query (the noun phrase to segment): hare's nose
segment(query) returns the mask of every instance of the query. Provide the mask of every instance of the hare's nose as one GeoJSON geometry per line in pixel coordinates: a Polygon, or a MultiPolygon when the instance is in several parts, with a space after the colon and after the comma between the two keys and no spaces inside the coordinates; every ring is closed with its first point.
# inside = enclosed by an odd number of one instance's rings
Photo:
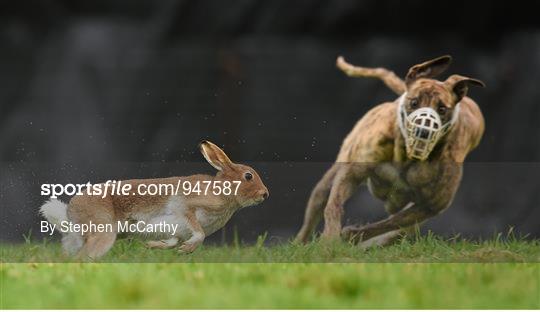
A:
{"type": "Polygon", "coordinates": [[[269,193],[267,191],[262,194],[263,199],[265,199],[265,200],[269,197],[269,193]]]}

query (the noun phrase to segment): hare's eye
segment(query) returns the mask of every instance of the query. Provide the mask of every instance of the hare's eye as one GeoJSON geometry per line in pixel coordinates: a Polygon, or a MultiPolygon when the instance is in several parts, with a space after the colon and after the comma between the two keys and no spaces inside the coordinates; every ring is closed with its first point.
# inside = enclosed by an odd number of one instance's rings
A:
{"type": "Polygon", "coordinates": [[[248,172],[246,172],[244,176],[247,181],[248,179],[248,181],[253,179],[253,177],[252,173],[248,172]]]}

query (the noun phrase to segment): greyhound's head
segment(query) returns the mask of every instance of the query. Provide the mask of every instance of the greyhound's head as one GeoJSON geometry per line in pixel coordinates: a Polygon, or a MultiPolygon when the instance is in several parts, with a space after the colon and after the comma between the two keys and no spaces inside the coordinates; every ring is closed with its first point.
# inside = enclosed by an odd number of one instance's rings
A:
{"type": "Polygon", "coordinates": [[[401,130],[406,140],[407,157],[415,159],[426,160],[438,141],[446,134],[457,119],[459,112],[459,102],[466,96],[469,86],[485,86],[483,82],[479,80],[459,75],[452,75],[445,82],[433,79],[447,69],[453,59],[449,56],[443,56],[417,65],[410,68],[405,79],[406,91],[400,99],[399,110],[399,121],[401,130]]]}

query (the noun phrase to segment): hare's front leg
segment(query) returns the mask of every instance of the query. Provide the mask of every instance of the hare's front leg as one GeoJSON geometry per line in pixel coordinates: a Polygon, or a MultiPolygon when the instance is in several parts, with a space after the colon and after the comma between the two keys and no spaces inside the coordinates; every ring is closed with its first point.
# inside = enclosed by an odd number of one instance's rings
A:
{"type": "Polygon", "coordinates": [[[163,240],[153,241],[149,241],[145,243],[146,247],[150,248],[167,249],[172,248],[176,246],[178,242],[178,238],[174,237],[172,238],[163,240]]]}
{"type": "Polygon", "coordinates": [[[186,222],[191,233],[191,237],[187,240],[179,247],[179,251],[183,253],[190,253],[194,251],[205,239],[205,235],[204,231],[202,227],[198,221],[195,214],[195,209],[191,209],[186,212],[185,216],[186,222]]]}

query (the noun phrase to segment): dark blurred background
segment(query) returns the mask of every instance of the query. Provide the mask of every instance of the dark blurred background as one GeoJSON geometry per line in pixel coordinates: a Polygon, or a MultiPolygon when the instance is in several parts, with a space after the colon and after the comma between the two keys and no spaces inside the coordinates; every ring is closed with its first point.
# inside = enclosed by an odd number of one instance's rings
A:
{"type": "MultiPolygon", "coordinates": [[[[224,147],[233,160],[250,163],[261,173],[271,192],[270,199],[260,206],[240,211],[226,227],[210,239],[217,242],[231,239],[234,228],[247,243],[266,231],[272,239],[287,239],[299,228],[310,190],[334,159],[342,140],[356,122],[372,106],[397,97],[377,80],[347,78],[335,68],[335,56],[342,55],[355,65],[387,67],[402,77],[411,65],[444,54],[452,54],[455,62],[446,75],[458,73],[484,80],[488,88],[469,90],[485,114],[487,129],[481,145],[468,158],[463,183],[451,208],[422,227],[446,236],[457,234],[471,238],[489,237],[513,227],[515,232],[540,238],[540,144],[540,19],[532,1],[413,1],[345,0],[273,1],[121,0],[73,1],[32,0],[0,2],[0,233],[2,241],[21,241],[24,233],[39,237],[37,208],[44,202],[39,189],[40,183],[82,183],[124,178],[182,175],[200,170],[213,172],[196,150],[200,139],[209,139],[224,147]]],[[[347,205],[347,222],[365,222],[385,216],[382,206],[363,189],[347,205]]]]}

